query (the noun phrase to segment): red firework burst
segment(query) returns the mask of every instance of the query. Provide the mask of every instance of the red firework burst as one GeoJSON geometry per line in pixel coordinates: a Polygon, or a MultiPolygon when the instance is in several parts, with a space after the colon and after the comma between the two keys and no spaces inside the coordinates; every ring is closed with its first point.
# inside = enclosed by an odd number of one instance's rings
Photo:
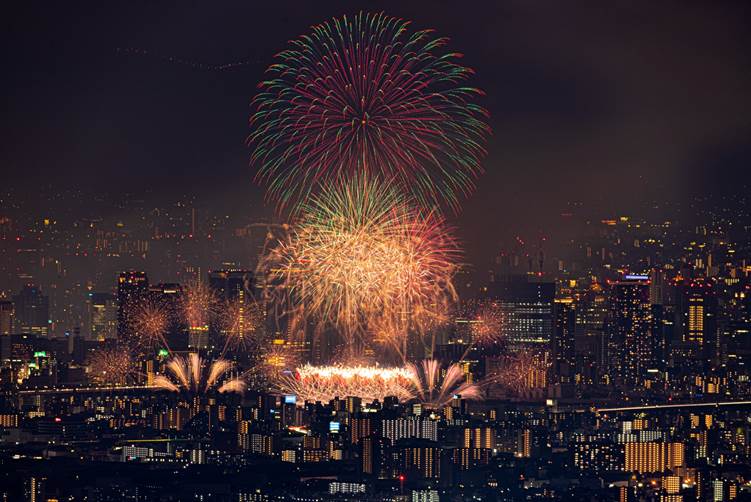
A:
{"type": "Polygon", "coordinates": [[[255,110],[250,121],[253,129],[248,142],[254,146],[251,160],[258,168],[258,179],[269,185],[268,196],[280,205],[293,207],[318,185],[364,169],[395,181],[427,205],[447,203],[456,211],[461,195],[473,190],[474,179],[481,171],[480,162],[485,154],[484,143],[490,128],[486,125],[487,111],[474,103],[481,91],[464,84],[474,71],[458,63],[461,54],[443,50],[449,39],[433,37],[432,30],[410,31],[408,21],[381,14],[360,13],[352,17],[335,18],[312,28],[313,32],[290,42],[290,48],[277,54],[278,61],[269,68],[270,78],[260,83],[260,92],[253,101],[255,110]]]}

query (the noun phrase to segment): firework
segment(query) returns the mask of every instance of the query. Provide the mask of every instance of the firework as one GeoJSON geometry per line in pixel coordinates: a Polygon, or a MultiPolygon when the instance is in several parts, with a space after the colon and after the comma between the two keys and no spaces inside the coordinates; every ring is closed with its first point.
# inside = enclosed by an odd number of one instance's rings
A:
{"type": "Polygon", "coordinates": [[[263,332],[264,314],[262,306],[254,301],[249,302],[237,299],[228,301],[220,311],[221,333],[225,340],[223,354],[229,350],[235,351],[257,349],[263,332]]]}
{"type": "Polygon", "coordinates": [[[130,383],[137,374],[134,361],[129,351],[124,347],[99,348],[90,356],[87,362],[88,372],[88,376],[91,381],[98,385],[125,385],[130,383]]]}
{"type": "Polygon", "coordinates": [[[303,206],[300,221],[287,240],[283,241],[270,257],[269,264],[283,298],[288,305],[287,313],[298,322],[313,318],[319,329],[334,328],[344,339],[345,346],[351,349],[357,346],[370,331],[378,331],[391,347],[403,354],[408,331],[421,333],[437,319],[443,316],[456,296],[452,281],[459,253],[457,244],[448,231],[443,219],[435,213],[416,210],[393,186],[366,175],[354,175],[350,180],[326,187],[303,206]]]}
{"type": "Polygon", "coordinates": [[[294,352],[288,344],[284,343],[279,344],[273,343],[264,351],[260,361],[259,368],[269,380],[274,380],[280,375],[293,370],[297,367],[300,361],[298,354],[294,352]]]}
{"type": "Polygon", "coordinates": [[[182,302],[182,314],[190,330],[207,330],[214,315],[217,313],[218,303],[217,299],[213,292],[203,283],[196,281],[189,284],[183,289],[182,302]]]}
{"type": "Polygon", "coordinates": [[[486,111],[474,102],[482,92],[464,84],[474,71],[457,63],[462,54],[445,51],[448,39],[433,37],[431,30],[410,31],[408,21],[380,14],[361,13],[353,17],[336,18],[312,28],[312,33],[290,42],[290,48],[277,54],[278,61],[269,68],[270,78],[260,83],[250,122],[253,129],[248,141],[253,147],[251,162],[258,166],[257,180],[268,184],[268,196],[282,206],[292,206],[309,195],[313,189],[362,171],[380,175],[411,191],[424,205],[446,202],[456,210],[461,195],[473,190],[474,179],[481,171],[480,162],[485,154],[485,139],[489,131],[486,111]]]}
{"type": "Polygon", "coordinates": [[[168,375],[159,375],[154,378],[154,387],[173,392],[185,392],[191,394],[204,394],[212,390],[222,393],[229,392],[241,392],[246,388],[243,380],[239,378],[232,378],[222,381],[222,377],[232,368],[232,362],[223,359],[219,359],[209,362],[205,361],[196,353],[192,353],[187,356],[174,356],[167,364],[168,375]]]}
{"type": "Polygon", "coordinates": [[[134,342],[144,349],[150,349],[158,345],[167,346],[164,336],[168,327],[170,312],[162,303],[145,300],[137,304],[128,318],[130,323],[131,329],[135,337],[134,342]]]}
{"type": "Polygon", "coordinates": [[[505,315],[496,301],[482,301],[474,306],[474,311],[470,319],[471,335],[473,344],[482,346],[501,345],[505,339],[505,330],[506,322],[505,315]]]}
{"type": "Polygon", "coordinates": [[[433,360],[425,360],[419,365],[410,364],[410,373],[416,399],[429,408],[441,408],[448,404],[455,396],[459,396],[463,399],[470,400],[478,400],[482,398],[481,389],[477,385],[467,382],[465,374],[459,364],[453,364],[443,369],[439,361],[433,360]]]}
{"type": "Polygon", "coordinates": [[[293,394],[299,397],[298,403],[311,402],[321,402],[325,403],[337,397],[343,398],[351,396],[361,397],[365,402],[380,401],[389,396],[395,396],[402,400],[406,400],[412,397],[412,385],[413,377],[411,372],[408,368],[361,366],[317,366],[305,365],[298,368],[294,373],[283,375],[277,380],[276,385],[278,391],[285,394],[293,394]]]}
{"type": "Polygon", "coordinates": [[[269,340],[260,346],[255,348],[255,356],[252,366],[244,373],[244,377],[247,382],[255,388],[263,388],[276,387],[275,383],[281,381],[287,375],[291,374],[301,362],[299,355],[292,347],[283,340],[278,339],[273,341],[269,340]]]}
{"type": "Polygon", "coordinates": [[[547,382],[547,373],[550,365],[544,356],[533,351],[520,350],[506,355],[496,361],[495,368],[487,378],[488,382],[499,386],[516,395],[521,395],[533,389],[545,387],[547,382]]]}

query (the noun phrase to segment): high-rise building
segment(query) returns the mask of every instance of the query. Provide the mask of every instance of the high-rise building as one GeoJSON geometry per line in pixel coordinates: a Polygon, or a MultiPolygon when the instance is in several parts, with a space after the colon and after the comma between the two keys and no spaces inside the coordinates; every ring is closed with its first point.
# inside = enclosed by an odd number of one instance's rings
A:
{"type": "Polygon", "coordinates": [[[436,421],[428,418],[411,417],[407,418],[382,419],[382,433],[385,438],[395,441],[405,438],[422,438],[437,441],[438,427],[436,421]]]}
{"type": "Polygon", "coordinates": [[[677,309],[676,336],[677,340],[673,347],[677,364],[687,367],[696,366],[703,369],[719,359],[720,351],[718,334],[717,317],[718,303],[712,282],[708,281],[692,280],[680,285],[676,288],[676,305],[677,309]]]}
{"type": "Polygon", "coordinates": [[[529,349],[550,354],[554,328],[554,309],[555,283],[540,281],[524,276],[513,276],[498,277],[488,285],[485,292],[488,298],[492,298],[504,319],[507,342],[512,349],[529,349]]]}
{"type": "Polygon", "coordinates": [[[118,337],[128,336],[130,327],[128,321],[128,317],[141,301],[145,299],[148,292],[148,278],[145,272],[131,271],[127,271],[119,273],[117,289],[117,296],[118,314],[117,319],[118,325],[117,329],[118,337]]]}
{"type": "Polygon", "coordinates": [[[614,443],[609,435],[601,433],[597,434],[579,432],[573,434],[572,438],[571,447],[573,458],[573,464],[580,470],[594,473],[619,471],[623,468],[624,458],[623,445],[614,443]]]}
{"type": "Polygon", "coordinates": [[[627,386],[641,385],[647,375],[647,371],[655,366],[655,358],[656,348],[655,339],[652,335],[652,313],[649,298],[649,285],[645,278],[628,278],[613,285],[609,299],[608,332],[608,347],[611,376],[627,386]]]}
{"type": "Polygon", "coordinates": [[[609,366],[607,336],[605,328],[608,312],[608,298],[607,293],[599,283],[595,283],[578,299],[576,307],[577,340],[575,345],[577,353],[577,366],[582,372],[582,376],[587,378],[591,382],[600,381],[607,373],[609,366]]]}
{"type": "Polygon", "coordinates": [[[744,368],[751,368],[751,321],[749,317],[734,320],[726,324],[724,340],[724,359],[729,367],[734,371],[744,372],[744,368]]]}
{"type": "MultiPolygon", "coordinates": [[[[238,323],[237,329],[244,333],[243,323],[250,322],[250,316],[242,313],[248,309],[256,309],[261,316],[260,306],[254,303],[256,284],[254,273],[248,270],[236,269],[229,269],[209,271],[208,284],[209,288],[217,300],[222,303],[230,302],[239,310],[238,323]]],[[[223,328],[214,320],[206,333],[195,332],[195,327],[191,327],[191,347],[204,348],[212,342],[216,342],[217,336],[223,328]]]]}
{"type": "Polygon", "coordinates": [[[491,427],[483,426],[479,427],[465,428],[462,446],[465,448],[492,449],[496,447],[496,443],[495,430],[491,427]]]}
{"type": "Polygon", "coordinates": [[[13,333],[14,327],[14,306],[12,302],[7,300],[5,301],[0,301],[0,335],[9,335],[13,333]]]}
{"type": "Polygon", "coordinates": [[[675,305],[669,304],[653,304],[651,308],[652,310],[652,332],[655,340],[656,352],[655,358],[658,369],[663,370],[672,365],[672,348],[674,344],[676,313],[675,305]]]}
{"type": "Polygon", "coordinates": [[[440,467],[441,463],[441,457],[443,449],[431,441],[415,439],[402,441],[399,445],[396,445],[396,455],[399,460],[399,464],[400,470],[410,478],[416,477],[425,478],[439,478],[441,473],[440,467]]]}
{"type": "MultiPolygon", "coordinates": [[[[185,350],[187,347],[185,334],[188,328],[185,322],[185,317],[182,313],[183,305],[183,292],[182,288],[179,284],[171,283],[159,283],[148,288],[147,297],[151,305],[159,306],[167,315],[167,321],[164,336],[170,346],[175,350],[185,350]]],[[[204,339],[207,337],[205,329],[201,330],[204,339]]]]}
{"type": "Polygon", "coordinates": [[[31,476],[28,480],[25,487],[27,496],[26,499],[30,502],[42,502],[48,500],[46,496],[47,477],[31,476]]]}
{"type": "Polygon", "coordinates": [[[88,303],[87,301],[89,320],[89,324],[92,338],[99,341],[116,338],[117,332],[118,305],[115,296],[109,293],[89,293],[88,303]]]}
{"type": "Polygon", "coordinates": [[[220,300],[230,300],[243,299],[245,296],[248,300],[254,297],[256,287],[254,275],[252,271],[239,269],[230,269],[226,270],[218,270],[209,272],[208,286],[220,300]]]}
{"type": "Polygon", "coordinates": [[[456,465],[461,470],[467,470],[486,465],[490,462],[491,454],[492,450],[484,448],[472,448],[463,447],[451,449],[451,457],[452,463],[456,465]]]}
{"type": "Polygon", "coordinates": [[[667,301],[668,296],[667,291],[668,285],[665,279],[665,274],[663,270],[656,268],[651,271],[649,278],[650,279],[649,286],[649,300],[652,305],[664,305],[667,301]]]}
{"type": "Polygon", "coordinates": [[[16,331],[22,333],[35,334],[45,336],[48,334],[50,322],[49,302],[49,298],[43,294],[39,288],[31,285],[26,285],[13,299],[15,314],[15,319],[17,323],[16,331]]]}
{"type": "Polygon", "coordinates": [[[717,479],[712,480],[711,487],[712,494],[710,499],[714,502],[727,502],[735,500],[738,496],[738,481],[734,479],[717,479]]]}
{"type": "Polygon", "coordinates": [[[558,383],[572,383],[574,374],[576,361],[575,344],[576,322],[576,306],[572,298],[555,299],[555,327],[553,343],[553,367],[555,378],[558,383]]]}
{"type": "Polygon", "coordinates": [[[347,396],[345,402],[345,410],[352,414],[360,410],[362,403],[362,398],[355,396],[347,396]]]}
{"type": "Polygon", "coordinates": [[[662,489],[665,494],[672,495],[679,493],[681,488],[681,480],[680,476],[674,475],[669,475],[667,476],[663,476],[662,481],[662,489]]]}
{"type": "Polygon", "coordinates": [[[359,443],[360,447],[361,468],[363,473],[380,478],[384,478],[388,476],[387,451],[390,445],[390,441],[377,435],[373,435],[361,439],[359,443]]]}
{"type": "Polygon", "coordinates": [[[624,470],[628,472],[653,473],[662,472],[672,470],[685,464],[683,443],[649,442],[629,442],[625,444],[625,459],[624,470]]]}
{"type": "Polygon", "coordinates": [[[533,455],[531,454],[532,446],[532,431],[528,429],[519,432],[517,439],[517,445],[516,456],[522,458],[529,458],[533,455]]]}

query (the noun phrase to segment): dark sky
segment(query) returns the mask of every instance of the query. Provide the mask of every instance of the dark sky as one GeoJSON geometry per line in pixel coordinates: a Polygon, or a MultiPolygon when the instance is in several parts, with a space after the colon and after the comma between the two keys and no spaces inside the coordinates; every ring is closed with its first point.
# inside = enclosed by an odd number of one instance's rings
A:
{"type": "Polygon", "coordinates": [[[505,234],[549,226],[569,201],[621,213],[633,212],[647,199],[683,200],[700,191],[724,192],[741,189],[751,178],[751,3],[671,1],[587,2],[536,1],[458,2],[247,2],[53,2],[28,4],[23,12],[4,12],[0,160],[4,184],[28,194],[40,180],[61,185],[85,184],[95,189],[149,190],[170,195],[186,191],[236,202],[236,211],[261,212],[261,191],[253,185],[245,141],[250,98],[274,54],[316,22],[362,9],[379,10],[413,20],[416,28],[433,28],[452,39],[451,48],[464,53],[466,63],[478,72],[474,84],[484,89],[494,131],[483,176],[460,216],[452,220],[477,256],[490,253],[505,234]],[[236,61],[244,64],[222,69],[217,67],[236,61]]]}

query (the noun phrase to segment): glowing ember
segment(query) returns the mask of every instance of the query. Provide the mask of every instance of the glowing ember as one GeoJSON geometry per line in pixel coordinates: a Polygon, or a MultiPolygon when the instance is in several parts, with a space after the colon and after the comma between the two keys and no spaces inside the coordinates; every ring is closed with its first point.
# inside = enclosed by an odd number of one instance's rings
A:
{"type": "Polygon", "coordinates": [[[547,374],[550,364],[542,354],[531,351],[520,350],[502,357],[496,363],[497,368],[487,377],[488,381],[499,387],[504,388],[512,394],[521,395],[533,389],[545,388],[547,381],[547,374]]]}

